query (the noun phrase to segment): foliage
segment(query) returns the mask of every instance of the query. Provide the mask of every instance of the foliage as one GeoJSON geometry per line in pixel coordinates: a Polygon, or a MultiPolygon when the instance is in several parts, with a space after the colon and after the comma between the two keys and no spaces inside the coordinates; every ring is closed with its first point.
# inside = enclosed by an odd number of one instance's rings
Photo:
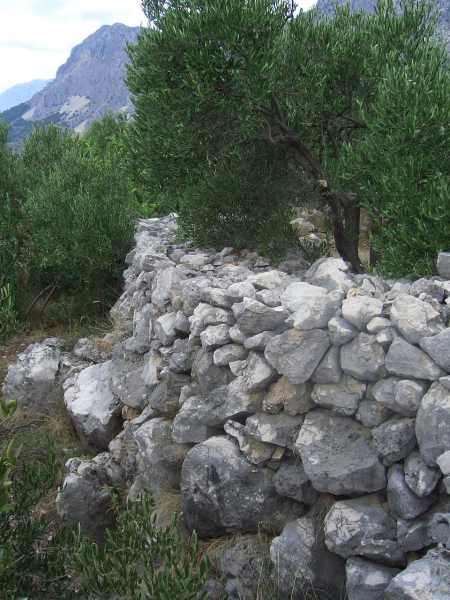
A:
{"type": "MultiPolygon", "coordinates": [[[[408,151],[401,169],[391,169],[390,185],[397,190],[387,194],[382,179],[387,166],[395,164],[401,145],[398,124],[407,129],[409,121],[421,119],[421,131],[432,123],[445,122],[446,93],[439,90],[447,67],[430,56],[441,54],[434,32],[437,17],[428,1],[404,0],[399,8],[392,0],[380,0],[376,13],[352,13],[349,6],[337,7],[334,16],[324,16],[315,11],[301,12],[294,18],[290,2],[262,0],[143,0],[144,9],[151,25],[130,50],[131,64],[127,78],[137,113],[130,135],[142,184],[154,197],[167,192],[180,210],[183,226],[197,241],[219,243],[218,232],[227,223],[222,237],[237,245],[242,244],[242,231],[248,226],[247,245],[267,243],[269,228],[259,228],[260,200],[273,211],[263,213],[270,223],[285,224],[292,201],[304,203],[304,190],[330,209],[336,250],[358,270],[361,266],[358,254],[360,205],[367,206],[375,226],[374,245],[385,248],[385,222],[394,211],[405,241],[396,247],[407,253],[406,240],[422,181],[417,161],[414,174],[408,166],[425,148],[415,147],[415,138],[408,137],[408,151]],[[419,63],[429,77],[410,94],[406,88],[397,104],[397,76],[411,79],[419,63]],[[270,191],[263,173],[269,163],[274,185],[270,191]],[[443,103],[439,118],[430,98],[443,103]],[[262,167],[253,177],[249,199],[250,175],[257,164],[262,167]],[[397,201],[385,210],[382,204],[397,195],[397,201]],[[393,210],[401,193],[404,209],[393,210]],[[356,156],[359,168],[348,167],[356,156]],[[363,186],[370,180],[370,194],[363,186]],[[426,83],[435,86],[432,91],[426,89],[426,83]]],[[[436,232],[438,214],[441,225],[438,244],[444,244],[441,211],[425,207],[443,204],[431,197],[445,198],[445,171],[438,186],[419,193],[426,218],[421,223],[424,232],[436,232]]],[[[416,257],[424,251],[423,234],[409,237],[410,246],[417,240],[416,257]]],[[[428,180],[440,178],[437,150],[428,180]]],[[[287,230],[278,224],[273,230],[271,242],[287,230]]],[[[411,260],[399,265],[398,271],[411,270],[411,260]]],[[[429,264],[428,260],[416,262],[416,273],[429,264]]],[[[390,243],[395,256],[393,234],[390,243]]]]}
{"type": "Polygon", "coordinates": [[[140,501],[129,506],[119,514],[116,528],[108,530],[105,545],[99,546],[85,539],[79,538],[74,556],[74,569],[79,575],[80,592],[89,600],[109,598],[111,594],[123,595],[129,600],[197,600],[201,600],[200,590],[208,578],[209,564],[205,558],[200,558],[197,539],[194,535],[188,542],[183,539],[176,516],[168,528],[160,529],[155,526],[154,504],[150,497],[144,496],[140,501]]]}

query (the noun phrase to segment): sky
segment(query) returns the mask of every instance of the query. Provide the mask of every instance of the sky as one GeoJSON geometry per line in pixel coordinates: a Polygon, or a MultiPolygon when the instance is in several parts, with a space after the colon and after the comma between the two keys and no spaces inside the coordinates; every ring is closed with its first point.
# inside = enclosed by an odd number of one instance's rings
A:
{"type": "MultiPolygon", "coordinates": [[[[57,68],[69,58],[70,50],[103,25],[119,22],[133,27],[145,23],[139,0],[0,0],[0,93],[13,85],[37,79],[50,79],[55,76],[57,68]]],[[[316,2],[314,0],[298,0],[298,4],[306,9],[316,2]]]]}

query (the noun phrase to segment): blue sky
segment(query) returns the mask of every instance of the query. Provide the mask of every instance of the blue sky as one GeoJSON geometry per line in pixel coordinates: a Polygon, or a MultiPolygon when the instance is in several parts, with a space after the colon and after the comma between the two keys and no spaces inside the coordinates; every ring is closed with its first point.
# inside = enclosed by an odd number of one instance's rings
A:
{"type": "MultiPolygon", "coordinates": [[[[141,11],[140,0],[0,0],[0,92],[16,84],[36,79],[50,79],[54,77],[58,67],[66,61],[72,48],[104,24],[111,24],[118,22],[134,26],[144,24],[144,16],[141,11]]],[[[306,8],[314,4],[316,0],[298,0],[298,4],[306,8]]]]}

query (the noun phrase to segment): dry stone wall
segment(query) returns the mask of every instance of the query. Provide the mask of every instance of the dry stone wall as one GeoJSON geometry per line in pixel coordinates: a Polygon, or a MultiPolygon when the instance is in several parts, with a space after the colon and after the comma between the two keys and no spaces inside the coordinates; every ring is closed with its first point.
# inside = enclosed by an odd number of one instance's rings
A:
{"type": "MultiPolygon", "coordinates": [[[[276,269],[256,253],[194,249],[176,243],[176,219],[168,217],[139,222],[134,250],[128,255],[124,292],[111,313],[116,328],[101,345],[82,339],[75,348],[77,366],[64,381],[64,401],[78,431],[100,454],[92,461],[72,459],[57,501],[59,512],[101,540],[108,496],[104,483],[125,488],[131,500],[146,489],[163,502],[166,494],[180,493],[185,524],[205,538],[233,533],[267,531],[272,537],[270,556],[283,595],[302,599],[309,586],[322,598],[338,598],[345,586],[350,600],[448,600],[450,596],[450,338],[450,281],[440,278],[390,282],[368,275],[354,275],[340,258],[321,259],[308,268],[295,256],[276,269]]],[[[27,352],[11,368],[4,386],[8,396],[17,395],[31,368],[27,352]]],[[[242,585],[236,576],[227,588],[229,598],[243,598],[242,585]]]]}

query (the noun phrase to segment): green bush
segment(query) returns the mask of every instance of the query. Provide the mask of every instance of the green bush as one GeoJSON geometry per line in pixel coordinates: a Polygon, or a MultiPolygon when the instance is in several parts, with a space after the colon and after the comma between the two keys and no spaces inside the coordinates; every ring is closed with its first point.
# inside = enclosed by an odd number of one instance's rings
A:
{"type": "Polygon", "coordinates": [[[128,507],[119,514],[116,528],[108,530],[104,545],[100,546],[85,539],[79,538],[75,549],[73,567],[78,576],[79,590],[86,600],[107,599],[114,594],[133,600],[202,600],[201,590],[209,575],[210,566],[206,558],[201,558],[195,534],[188,542],[183,538],[176,516],[168,528],[159,530],[155,525],[154,505],[150,497],[144,496],[140,501],[128,507]]]}

